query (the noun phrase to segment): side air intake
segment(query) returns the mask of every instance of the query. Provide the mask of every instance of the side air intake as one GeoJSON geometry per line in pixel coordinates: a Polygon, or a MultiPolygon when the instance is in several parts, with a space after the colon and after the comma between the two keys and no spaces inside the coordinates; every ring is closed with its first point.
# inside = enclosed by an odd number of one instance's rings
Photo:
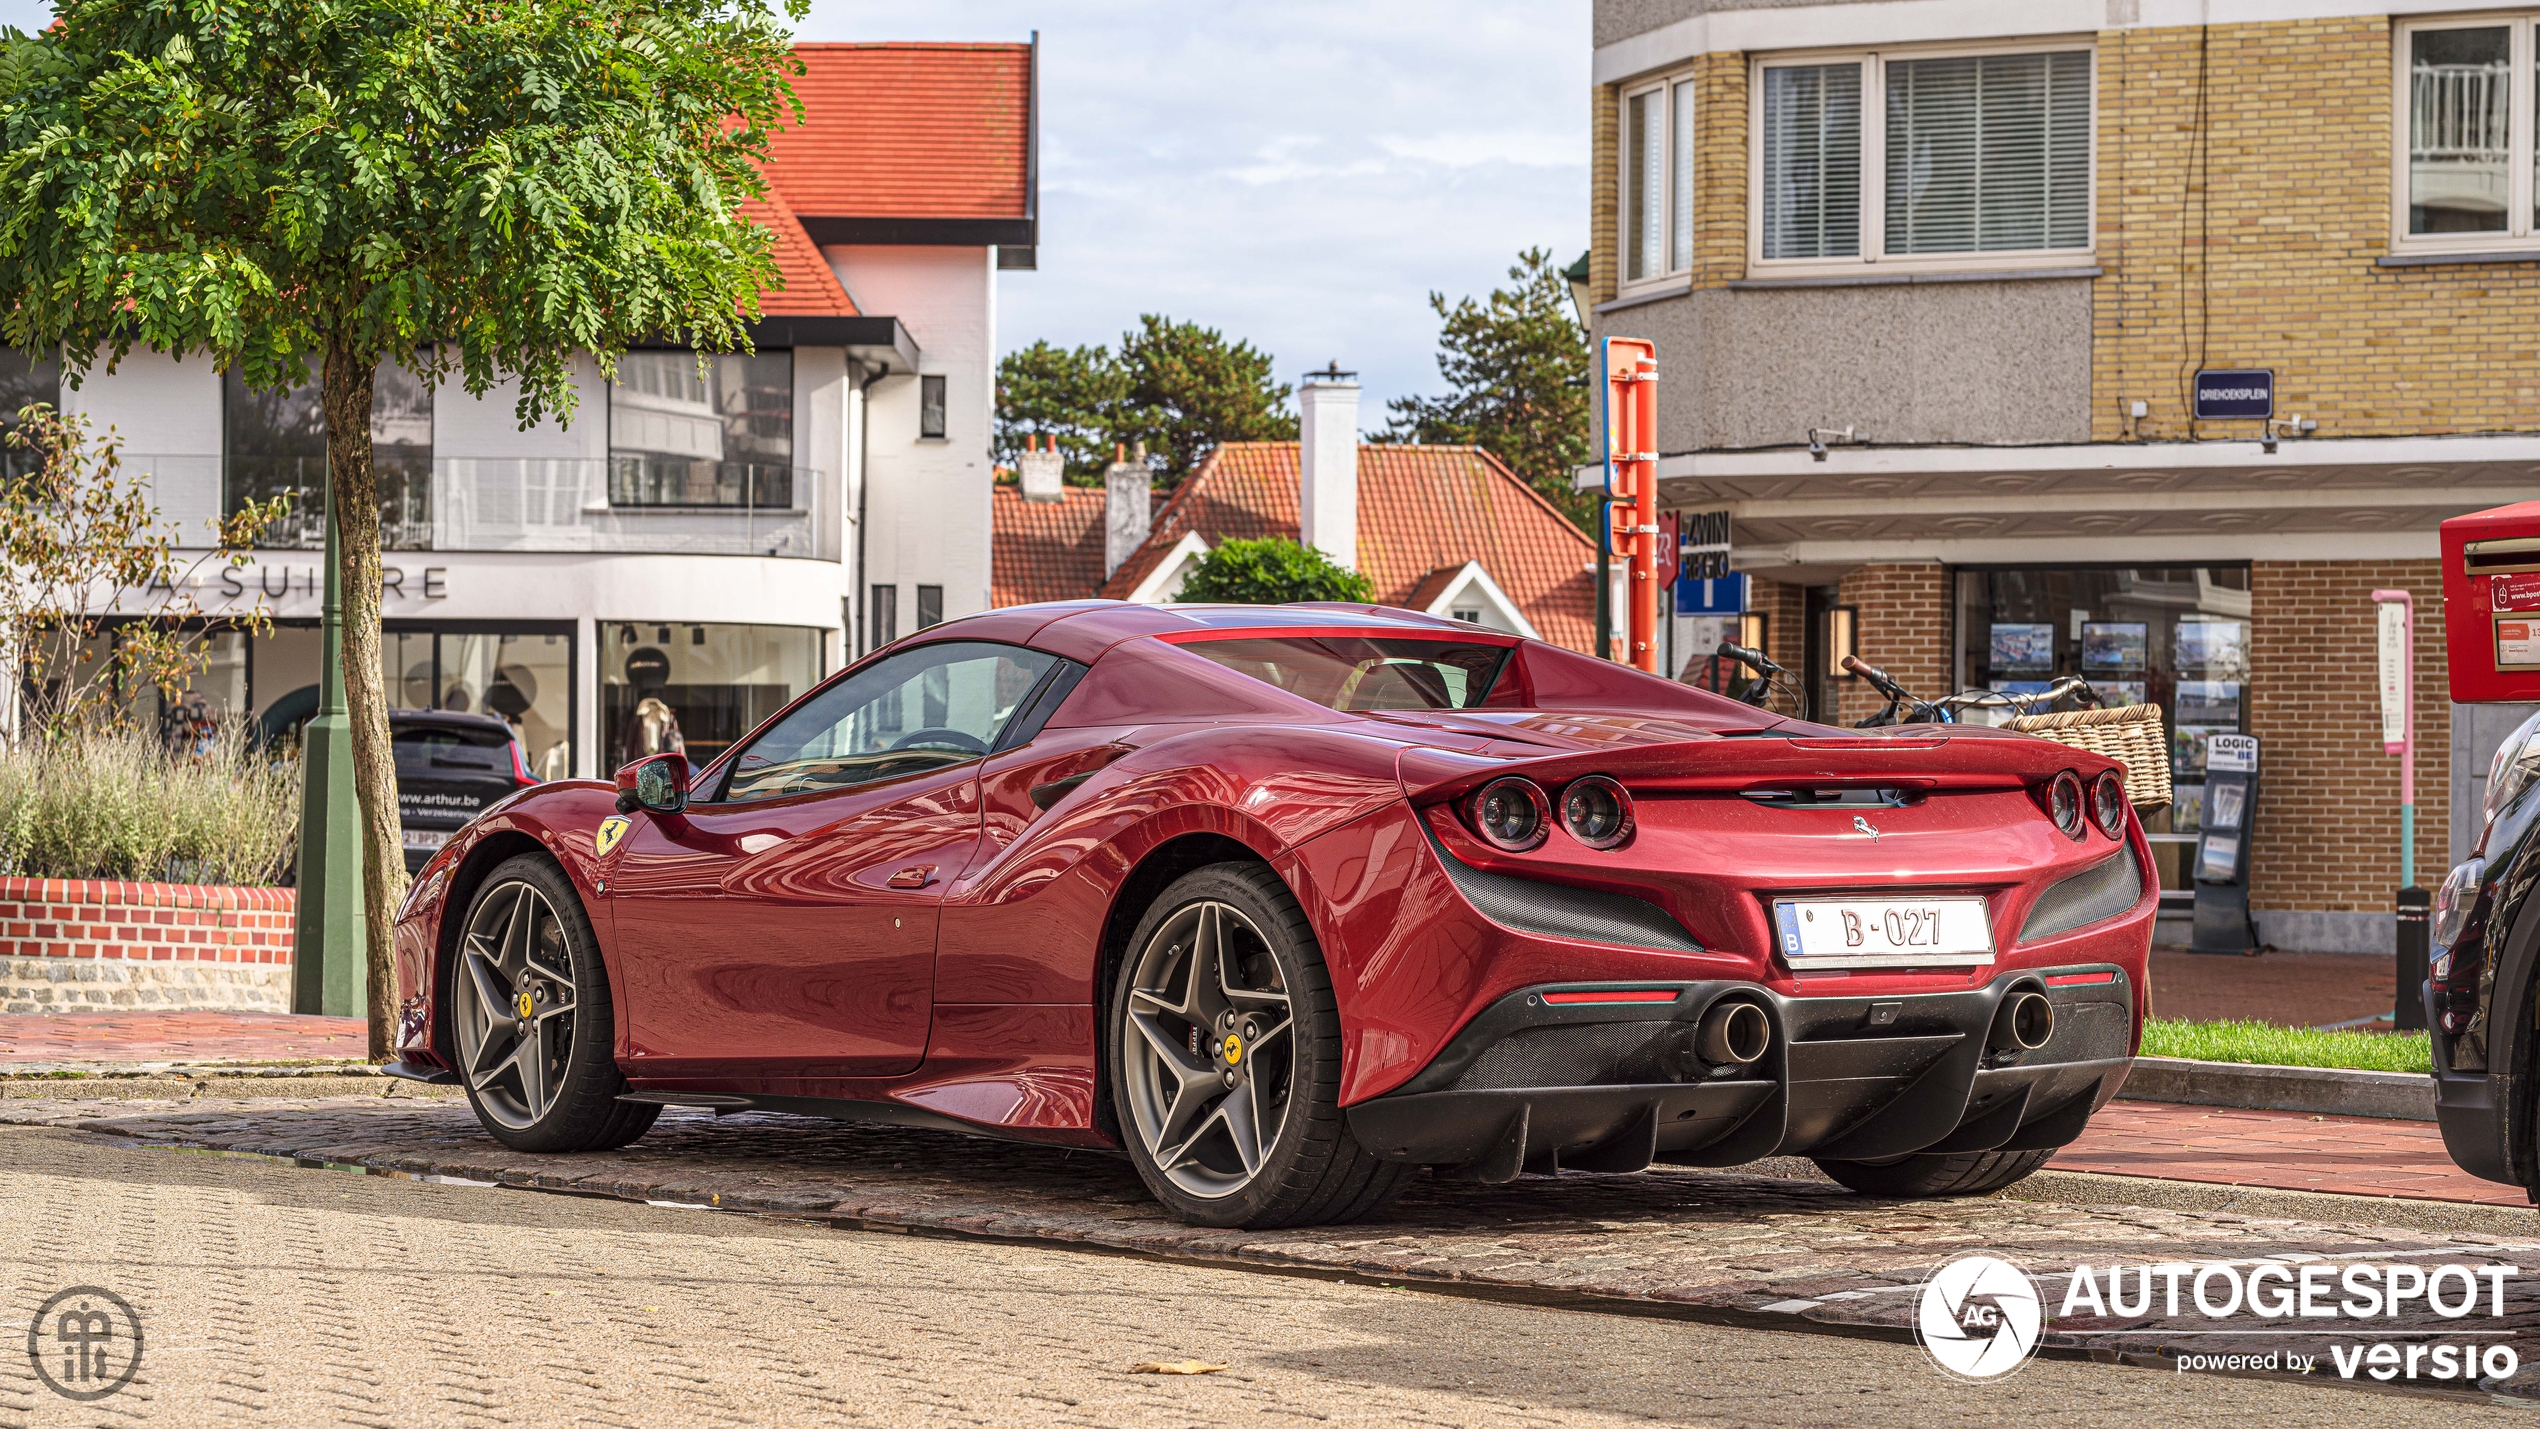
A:
{"type": "Polygon", "coordinates": [[[2131,846],[2115,855],[2050,887],[2030,912],[2018,937],[2024,943],[2059,934],[2123,914],[2139,902],[2144,884],[2131,846]]]}
{"type": "Polygon", "coordinates": [[[1422,827],[1441,863],[1460,891],[1486,918],[1514,930],[1546,936],[1675,952],[1701,952],[1703,946],[1665,911],[1651,902],[1625,895],[1497,874],[1470,867],[1449,852],[1422,820],[1422,827]]]}

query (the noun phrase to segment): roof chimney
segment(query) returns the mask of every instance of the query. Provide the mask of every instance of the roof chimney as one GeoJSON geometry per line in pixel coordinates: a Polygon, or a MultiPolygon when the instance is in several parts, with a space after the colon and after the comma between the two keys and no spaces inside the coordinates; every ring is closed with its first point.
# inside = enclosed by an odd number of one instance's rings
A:
{"type": "Polygon", "coordinates": [[[1300,415],[1300,543],[1323,551],[1336,565],[1355,570],[1359,433],[1357,423],[1359,389],[1354,372],[1340,371],[1335,360],[1326,370],[1307,373],[1297,393],[1300,415]]]}
{"type": "Polygon", "coordinates": [[[1113,574],[1143,545],[1150,531],[1152,518],[1151,475],[1144,442],[1138,443],[1134,455],[1127,455],[1116,443],[1113,463],[1106,470],[1106,531],[1104,565],[1106,580],[1113,574]]]}
{"type": "Polygon", "coordinates": [[[1049,436],[1047,449],[1042,448],[1040,434],[1027,434],[1027,450],[1018,458],[1022,499],[1029,501],[1054,502],[1063,500],[1063,457],[1058,450],[1055,434],[1049,436]]]}

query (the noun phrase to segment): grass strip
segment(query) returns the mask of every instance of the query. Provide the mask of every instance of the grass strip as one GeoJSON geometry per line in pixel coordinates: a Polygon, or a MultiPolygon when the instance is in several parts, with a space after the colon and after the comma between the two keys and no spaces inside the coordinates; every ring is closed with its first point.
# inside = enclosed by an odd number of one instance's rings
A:
{"type": "Polygon", "coordinates": [[[2155,1019],[2146,1023],[2142,1055],[2221,1062],[2422,1073],[2430,1071],[2430,1040],[2426,1032],[2385,1033],[2288,1028],[2251,1020],[2207,1021],[2173,1021],[2155,1019]]]}

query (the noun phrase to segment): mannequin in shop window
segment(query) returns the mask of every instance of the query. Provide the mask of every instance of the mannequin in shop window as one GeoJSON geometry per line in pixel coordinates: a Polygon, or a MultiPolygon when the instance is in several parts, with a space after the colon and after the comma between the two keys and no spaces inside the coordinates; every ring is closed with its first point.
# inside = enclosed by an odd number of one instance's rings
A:
{"type": "Polygon", "coordinates": [[[625,668],[627,679],[639,697],[632,712],[632,727],[629,732],[629,749],[621,763],[664,753],[686,753],[677,713],[664,698],[671,666],[666,653],[648,646],[629,654],[625,668]]]}

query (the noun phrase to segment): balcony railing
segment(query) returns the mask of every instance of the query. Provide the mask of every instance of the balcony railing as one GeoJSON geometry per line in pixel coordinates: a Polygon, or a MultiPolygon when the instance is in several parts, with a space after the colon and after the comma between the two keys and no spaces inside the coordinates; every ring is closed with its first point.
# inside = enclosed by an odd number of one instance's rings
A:
{"type": "Polygon", "coordinates": [[[2509,73],[2504,64],[2416,64],[2411,70],[2411,120],[2409,139],[2411,158],[2418,163],[2504,163],[2510,146],[2509,73]]]}
{"type": "MultiPolygon", "coordinates": [[[[842,543],[836,476],[818,468],[761,469],[737,488],[745,498],[783,505],[615,505],[610,498],[610,463],[604,460],[440,458],[429,463],[380,464],[383,546],[392,550],[709,554],[840,560],[842,543]]],[[[125,470],[149,476],[163,519],[180,524],[183,543],[200,544],[209,515],[278,494],[293,496],[290,513],[257,544],[268,548],[313,549],[324,544],[319,499],[323,462],[124,453],[125,470]]]]}

